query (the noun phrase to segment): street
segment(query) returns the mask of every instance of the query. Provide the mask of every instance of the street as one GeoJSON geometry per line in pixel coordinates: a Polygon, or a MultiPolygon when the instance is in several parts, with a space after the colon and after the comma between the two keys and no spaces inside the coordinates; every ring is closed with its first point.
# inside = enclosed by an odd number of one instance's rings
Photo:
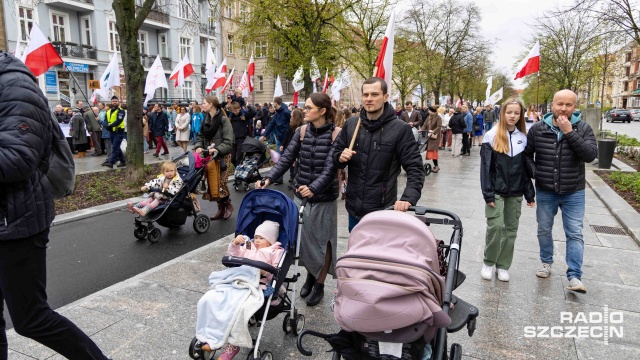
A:
{"type": "Polygon", "coordinates": [[[609,123],[603,120],[603,129],[613,131],[614,133],[617,132],[620,134],[624,134],[628,136],[633,137],[640,140],[640,122],[622,123],[618,122],[614,123],[609,123]]]}

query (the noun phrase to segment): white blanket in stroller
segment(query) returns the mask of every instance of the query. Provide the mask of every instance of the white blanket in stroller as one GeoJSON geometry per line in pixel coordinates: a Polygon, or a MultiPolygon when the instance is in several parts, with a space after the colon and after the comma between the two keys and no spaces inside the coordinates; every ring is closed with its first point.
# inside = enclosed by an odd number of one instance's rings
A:
{"type": "Polygon", "coordinates": [[[259,269],[247,266],[240,266],[210,273],[209,282],[212,289],[206,292],[199,301],[197,307],[197,314],[196,337],[199,341],[209,344],[212,349],[220,348],[226,343],[241,347],[251,348],[253,344],[248,328],[248,321],[263,304],[265,299],[262,291],[259,286],[260,273],[259,269]]]}

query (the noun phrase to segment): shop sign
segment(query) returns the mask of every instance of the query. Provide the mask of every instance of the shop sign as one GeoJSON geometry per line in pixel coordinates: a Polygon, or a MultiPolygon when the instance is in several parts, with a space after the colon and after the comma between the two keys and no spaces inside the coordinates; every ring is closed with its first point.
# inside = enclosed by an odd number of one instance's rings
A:
{"type": "Polygon", "coordinates": [[[57,88],[57,75],[56,71],[50,71],[52,70],[45,72],[45,84],[46,92],[49,93],[57,93],[58,89],[57,88]]]}
{"type": "Polygon", "coordinates": [[[89,65],[87,64],[83,64],[68,62],[64,62],[65,66],[67,70],[71,72],[82,73],[89,73],[89,65]]]}

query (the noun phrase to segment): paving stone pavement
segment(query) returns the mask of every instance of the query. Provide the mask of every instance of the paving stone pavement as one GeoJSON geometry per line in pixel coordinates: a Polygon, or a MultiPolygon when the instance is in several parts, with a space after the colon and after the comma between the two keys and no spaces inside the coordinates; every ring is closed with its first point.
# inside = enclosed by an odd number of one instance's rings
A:
{"type": "MultiPolygon", "coordinates": [[[[583,296],[566,290],[565,240],[559,213],[554,226],[555,258],[551,276],[546,279],[536,278],[535,272],[539,264],[535,211],[523,205],[510,282],[485,281],[480,278],[485,233],[484,204],[479,187],[479,154],[476,146],[471,157],[451,158],[449,151],[440,151],[440,173],[427,175],[420,204],[453,211],[461,217],[464,228],[460,269],[467,274],[467,280],[454,294],[479,307],[480,312],[474,337],[468,337],[465,330],[449,335],[449,341],[462,344],[464,359],[599,359],[607,358],[640,359],[640,284],[637,273],[640,266],[640,247],[628,236],[599,234],[592,230],[591,225],[620,226],[599,198],[588,187],[584,234],[584,281],[589,291],[583,296]],[[560,321],[560,312],[568,312],[576,316],[581,312],[602,312],[605,305],[609,312],[621,312],[623,316],[623,337],[610,337],[606,346],[601,338],[525,338],[525,326],[568,326],[560,321]]],[[[188,359],[187,349],[195,330],[197,301],[208,288],[207,280],[210,272],[224,268],[219,262],[233,236],[229,235],[195,251],[59,309],[92,337],[109,357],[116,359],[188,359]]],[[[283,333],[281,315],[267,324],[261,348],[272,352],[275,359],[306,359],[296,350],[294,337],[283,333]]],[[[306,317],[306,328],[325,332],[338,331],[329,306],[336,280],[328,280],[324,302],[311,309],[300,301],[296,302],[306,317]]],[[[8,335],[10,350],[9,359],[62,359],[49,349],[10,331],[8,335]]],[[[343,202],[339,201],[339,255],[345,251],[348,238],[346,210],[343,202]]],[[[308,337],[305,345],[315,353],[310,359],[330,359],[329,346],[316,338],[308,337]]],[[[433,226],[437,238],[449,239],[450,227],[433,226]]],[[[404,187],[406,176],[403,171],[399,178],[400,190],[404,187]]],[[[243,349],[236,359],[245,359],[249,349],[243,349]]]]}

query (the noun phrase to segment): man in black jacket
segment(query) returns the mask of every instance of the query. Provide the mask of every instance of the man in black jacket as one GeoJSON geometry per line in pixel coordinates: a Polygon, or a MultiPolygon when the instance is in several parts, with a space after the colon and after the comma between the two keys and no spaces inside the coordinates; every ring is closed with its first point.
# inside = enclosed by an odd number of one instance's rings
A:
{"type": "Polygon", "coordinates": [[[346,193],[346,207],[349,214],[349,231],[355,226],[363,216],[371,212],[393,206],[395,210],[406,211],[412,205],[416,205],[421,195],[425,174],[419,150],[410,126],[403,121],[396,119],[394,109],[388,102],[387,83],[382,79],[375,76],[366,80],[362,86],[362,100],[364,107],[360,114],[361,124],[353,150],[348,149],[357,125],[358,118],[352,118],[347,121],[335,143],[334,160],[337,167],[343,169],[348,166],[348,183],[346,193]],[[407,173],[407,183],[401,199],[397,201],[397,179],[401,165],[407,173]]]}
{"type": "Polygon", "coordinates": [[[542,121],[535,123],[528,132],[526,150],[528,171],[535,181],[538,202],[537,206],[538,238],[540,249],[541,266],[535,274],[541,278],[546,278],[550,275],[551,265],[553,261],[553,248],[552,229],[555,215],[560,207],[566,239],[566,256],[568,268],[566,274],[569,281],[568,290],[586,294],[586,288],[581,281],[584,244],[582,233],[585,208],[585,162],[591,162],[596,158],[597,148],[594,134],[590,126],[582,120],[579,112],[574,112],[578,97],[572,90],[562,90],[553,95],[552,112],[545,115],[542,121]]]}
{"type": "Polygon", "coordinates": [[[52,310],[47,303],[46,286],[46,253],[49,229],[55,215],[54,203],[49,182],[38,167],[45,157],[51,155],[52,128],[47,100],[38,87],[36,79],[24,64],[12,55],[0,51],[0,258],[0,359],[8,359],[8,348],[3,315],[3,302],[6,302],[15,329],[18,334],[32,339],[52,349],[68,359],[105,359],[104,355],[93,341],[69,320],[52,310]]]}

